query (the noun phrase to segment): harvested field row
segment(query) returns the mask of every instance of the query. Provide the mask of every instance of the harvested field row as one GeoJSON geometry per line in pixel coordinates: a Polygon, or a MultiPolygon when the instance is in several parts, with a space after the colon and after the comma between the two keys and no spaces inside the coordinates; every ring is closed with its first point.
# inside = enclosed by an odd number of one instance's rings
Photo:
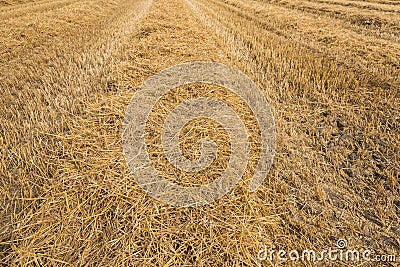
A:
{"type": "MultiPolygon", "coordinates": [[[[242,69],[246,69],[260,84],[262,88],[272,88],[265,92],[269,101],[274,107],[278,132],[278,150],[271,179],[286,185],[287,191],[274,192],[274,197],[288,204],[283,208],[281,217],[293,227],[293,232],[288,232],[285,239],[268,236],[269,242],[285,247],[309,247],[311,243],[317,247],[329,246],[329,236],[338,236],[334,229],[343,229],[342,234],[349,236],[355,246],[366,246],[371,240],[382,240],[374,242],[378,251],[396,253],[400,250],[398,245],[388,246],[386,240],[392,239],[393,244],[398,244],[396,237],[399,233],[398,211],[392,201],[399,197],[399,190],[394,185],[398,184],[399,162],[399,125],[398,114],[399,96],[395,86],[387,91],[378,84],[374,87],[370,85],[370,77],[356,75],[350,67],[346,67],[302,44],[264,28],[262,24],[257,23],[257,15],[250,16],[253,20],[237,11],[227,8],[210,0],[205,3],[198,1],[190,1],[200,17],[225,40],[226,44],[236,55],[242,69]],[[385,161],[385,167],[378,162],[377,150],[385,161]],[[379,183],[386,184],[383,191],[375,191],[379,183]],[[340,218],[329,217],[339,210],[341,214],[340,218]],[[301,231],[301,237],[295,238],[293,233],[297,231],[301,231]],[[383,176],[376,176],[378,168],[383,176]],[[375,229],[376,235],[366,229],[375,229]],[[293,200],[284,193],[295,196],[293,200]],[[314,221],[314,216],[318,217],[318,222],[314,221]]],[[[243,7],[239,10],[243,12],[249,10],[243,7]]]]}
{"type": "Polygon", "coordinates": [[[353,1],[358,2],[360,1],[370,3],[378,3],[383,4],[396,5],[400,5],[400,2],[399,2],[396,0],[391,1],[393,0],[350,0],[353,1]]]}
{"type": "Polygon", "coordinates": [[[226,8],[226,13],[233,13],[270,32],[288,39],[292,42],[296,42],[337,61],[363,75],[369,76],[374,84],[379,83],[390,85],[394,87],[399,86],[400,66],[400,44],[397,42],[379,39],[370,36],[357,33],[353,31],[344,29],[341,22],[327,18],[318,18],[296,11],[288,11],[284,9],[254,1],[219,1],[209,1],[216,4],[220,12],[226,8]],[[342,31],[338,31],[339,27],[342,31]]]}
{"type": "MultiPolygon", "coordinates": [[[[86,99],[92,96],[93,92],[109,90],[105,75],[113,70],[112,55],[121,49],[136,28],[136,23],[146,12],[151,2],[138,0],[132,1],[92,1],[82,2],[73,8],[39,14],[35,19],[29,18],[10,21],[2,25],[1,46],[2,53],[0,69],[2,94],[0,111],[1,131],[0,145],[1,149],[1,199],[0,213],[3,220],[0,229],[0,240],[12,240],[16,224],[22,222],[39,204],[36,200],[26,202],[22,199],[40,199],[41,190],[47,190],[49,179],[58,177],[53,171],[54,163],[46,161],[45,155],[53,155],[60,145],[52,136],[69,131],[69,119],[82,112],[86,99]],[[75,21],[72,26],[69,20],[75,21]],[[27,23],[33,27],[26,27],[27,23]]],[[[6,248],[1,257],[16,243],[7,241],[1,245],[6,248]]],[[[6,257],[6,261],[11,259],[6,257]]]]}
{"type": "MultiPolygon", "coordinates": [[[[388,20],[388,21],[392,19],[398,20],[398,7],[396,6],[389,7],[386,9],[362,8],[360,5],[346,5],[344,4],[340,5],[340,2],[317,0],[308,1],[290,0],[282,0],[284,1],[273,2],[295,7],[304,8],[318,10],[335,14],[339,14],[356,15],[368,17],[376,17],[388,20]]],[[[268,0],[265,2],[269,2],[268,0]]]]}
{"type": "Polygon", "coordinates": [[[58,9],[72,5],[77,2],[79,1],[75,0],[61,0],[59,1],[54,1],[38,2],[37,4],[33,5],[27,5],[22,7],[4,8],[0,9],[0,17],[4,22],[8,19],[15,19],[21,16],[27,16],[31,17],[34,16],[34,12],[42,14],[46,12],[47,11],[58,9]]]}
{"type": "Polygon", "coordinates": [[[312,2],[326,4],[344,6],[355,7],[361,9],[372,10],[376,10],[382,12],[396,13],[400,13],[400,8],[397,2],[397,5],[377,3],[360,1],[342,0],[329,1],[325,0],[309,0],[309,2],[312,2]]]}
{"type": "Polygon", "coordinates": [[[155,203],[132,181],[124,162],[121,148],[120,133],[121,121],[127,102],[145,77],[173,64],[184,61],[201,60],[227,61],[227,56],[216,38],[200,25],[186,5],[179,1],[156,1],[125,49],[125,53],[115,54],[118,61],[113,73],[108,76],[108,81],[115,81],[109,91],[100,90],[85,101],[85,108],[82,113],[76,113],[74,118],[65,118],[69,130],[57,132],[55,151],[44,157],[44,161],[51,166],[49,176],[54,177],[45,188],[36,193],[39,197],[28,201],[39,202],[38,206],[26,204],[25,218],[21,215],[15,220],[20,223],[14,230],[14,250],[7,257],[22,265],[32,262],[42,264],[69,263],[73,265],[87,264],[120,266],[124,264],[139,266],[204,263],[219,266],[243,262],[254,263],[251,254],[256,253],[257,247],[250,243],[258,225],[264,226],[274,221],[274,216],[264,222],[254,223],[252,233],[244,233],[242,222],[254,216],[246,211],[237,210],[237,199],[243,197],[240,191],[230,196],[234,203],[226,206],[225,201],[202,210],[188,209],[178,209],[155,203]],[[226,249],[232,246],[232,239],[242,243],[238,249],[243,250],[244,260],[226,249]],[[228,259],[220,256],[226,252],[228,259]],[[222,222],[220,218],[226,218],[226,223],[222,222]],[[248,244],[253,248],[250,254],[248,244]],[[60,213],[62,217],[53,217],[60,213]],[[242,215],[237,217],[239,211],[242,215]]]}
{"type": "Polygon", "coordinates": [[[49,0],[32,0],[34,1],[26,0],[1,0],[0,3],[0,8],[4,6],[8,7],[9,6],[14,6],[33,3],[40,2],[44,2],[49,0]]]}
{"type": "MultiPolygon", "coordinates": [[[[0,264],[17,266],[311,266],[311,262],[260,261],[257,254],[264,245],[272,249],[319,250],[336,247],[338,239],[347,239],[350,248],[367,248],[384,255],[400,255],[400,156],[399,36],[394,26],[387,24],[381,28],[351,24],[344,16],[331,16],[329,12],[305,12],[299,9],[300,1],[288,0],[292,4],[247,0],[86,0],[73,3],[67,6],[47,9],[47,2],[17,18],[9,16],[0,27],[0,164],[0,264]],[[129,101],[143,82],[157,72],[180,63],[198,60],[219,62],[239,69],[255,81],[271,106],[277,130],[277,147],[273,166],[257,192],[249,192],[248,183],[257,164],[260,139],[252,112],[240,97],[221,87],[198,83],[178,87],[162,97],[153,108],[146,124],[146,149],[153,164],[159,173],[171,181],[185,186],[203,184],[222,174],[231,155],[229,136],[220,124],[207,119],[188,123],[179,134],[181,150],[189,160],[200,156],[199,142],[205,135],[218,145],[216,162],[198,176],[184,176],[167,162],[160,138],[162,122],[175,106],[191,98],[206,97],[221,100],[234,109],[246,128],[249,139],[250,153],[243,179],[236,188],[214,203],[200,207],[174,207],[154,199],[141,188],[129,172],[122,148],[122,123],[129,101]]],[[[370,12],[356,7],[340,7],[344,14],[370,12]]],[[[396,12],[375,12],[386,21],[396,12]]],[[[340,266],[370,265],[364,262],[341,262],[340,266]]],[[[392,1],[370,0],[374,3],[390,3],[386,8],[396,8],[392,1]]],[[[17,4],[9,9],[19,10],[17,4]]]]}
{"type": "Polygon", "coordinates": [[[346,7],[338,7],[333,5],[314,3],[294,0],[286,1],[280,1],[276,2],[263,0],[265,2],[281,6],[314,14],[328,16],[344,20],[352,24],[369,29],[371,28],[380,31],[399,36],[399,31],[400,27],[398,14],[384,14],[379,11],[360,10],[356,8],[346,7]]]}
{"type": "Polygon", "coordinates": [[[271,1],[259,1],[267,5],[276,6],[285,8],[285,12],[290,12],[292,10],[303,13],[305,17],[306,16],[310,16],[318,20],[324,19],[327,20],[336,21],[336,23],[340,23],[343,28],[356,32],[363,35],[373,36],[379,39],[382,39],[390,41],[399,42],[400,40],[400,27],[396,25],[392,25],[391,22],[387,24],[382,24],[380,20],[380,22],[375,23],[375,21],[379,21],[379,18],[370,18],[363,16],[358,15],[354,16],[348,16],[345,14],[332,13],[321,11],[316,10],[318,9],[299,8],[292,5],[287,4],[281,4],[271,1]]]}

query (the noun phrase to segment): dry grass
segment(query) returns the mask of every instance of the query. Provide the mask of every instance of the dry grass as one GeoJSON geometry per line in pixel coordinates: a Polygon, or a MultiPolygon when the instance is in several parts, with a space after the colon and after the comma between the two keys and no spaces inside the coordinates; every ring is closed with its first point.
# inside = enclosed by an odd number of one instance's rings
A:
{"type": "MultiPolygon", "coordinates": [[[[0,263],[13,266],[254,266],[258,264],[257,253],[263,244],[280,249],[321,249],[334,246],[337,239],[346,238],[352,248],[371,248],[379,253],[400,255],[400,206],[399,173],[400,168],[399,51],[397,24],[398,18],[396,1],[310,1],[300,4],[333,11],[316,14],[293,0],[290,5],[276,1],[230,0],[154,0],[72,1],[10,1],[0,4],[0,87],[2,91],[0,110],[0,263]],[[249,193],[245,182],[213,205],[197,208],[175,208],[156,201],[144,193],[129,174],[122,152],[121,125],[125,110],[134,92],[146,78],[169,66],[193,60],[217,61],[236,67],[256,81],[271,105],[276,120],[278,145],[274,165],[262,187],[254,193],[249,193]],[[373,26],[351,21],[355,15],[379,17],[383,24],[373,26]]],[[[176,89],[159,101],[150,118],[147,143],[154,162],[161,162],[159,170],[172,180],[185,185],[208,182],[222,172],[229,156],[229,140],[224,129],[211,121],[190,123],[181,133],[181,148],[189,158],[198,156],[198,138],[206,136],[214,139],[219,146],[217,162],[202,173],[192,176],[183,175],[167,162],[162,151],[158,125],[173,107],[186,99],[211,93],[209,86],[193,85],[176,89]]],[[[257,158],[258,131],[251,112],[245,104],[221,88],[213,88],[213,97],[224,100],[240,114],[252,137],[252,157],[244,179],[250,178],[257,158]]],[[[341,267],[355,264],[341,262],[341,267]]],[[[299,265],[312,266],[308,261],[299,265]]]]}
{"type": "Polygon", "coordinates": [[[344,3],[339,3],[335,1],[303,1],[293,0],[273,1],[263,0],[263,1],[286,7],[286,8],[298,10],[313,14],[317,14],[342,19],[354,25],[378,30],[378,32],[382,31],[390,34],[394,33],[398,35],[399,27],[399,14],[397,9],[397,5],[393,5],[381,4],[380,8],[378,7],[358,5],[353,1],[347,1],[344,3]]]}

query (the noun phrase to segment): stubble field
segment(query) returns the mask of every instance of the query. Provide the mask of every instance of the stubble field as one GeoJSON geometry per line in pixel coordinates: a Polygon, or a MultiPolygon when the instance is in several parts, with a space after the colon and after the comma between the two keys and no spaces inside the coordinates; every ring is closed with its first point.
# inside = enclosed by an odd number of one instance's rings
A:
{"type": "MultiPolygon", "coordinates": [[[[37,0],[2,0],[0,7],[0,265],[14,266],[296,266],[398,266],[399,262],[302,262],[260,261],[256,256],[264,245],[274,249],[320,250],[335,246],[338,239],[347,239],[349,249],[367,248],[383,255],[396,255],[400,261],[400,89],[400,2],[393,0],[142,0],[37,0]],[[271,106],[277,130],[277,147],[273,165],[262,186],[254,193],[248,192],[246,182],[254,172],[257,155],[257,131],[251,131],[251,157],[240,185],[215,203],[201,207],[173,207],[151,198],[137,184],[127,168],[122,149],[121,131],[123,118],[130,99],[145,80],[163,69],[180,63],[200,60],[218,62],[240,69],[257,84],[271,106]]],[[[229,139],[223,129],[209,121],[192,123],[182,134],[181,149],[191,159],[198,157],[198,139],[205,134],[220,144],[214,169],[197,178],[177,176],[165,160],[159,138],[159,122],[178,102],[209,94],[236,107],[245,125],[252,129],[253,117],[241,100],[219,88],[196,84],[175,90],[163,98],[148,124],[148,148],[161,173],[178,183],[193,184],[214,179],[223,172],[229,157],[229,139]]]]}

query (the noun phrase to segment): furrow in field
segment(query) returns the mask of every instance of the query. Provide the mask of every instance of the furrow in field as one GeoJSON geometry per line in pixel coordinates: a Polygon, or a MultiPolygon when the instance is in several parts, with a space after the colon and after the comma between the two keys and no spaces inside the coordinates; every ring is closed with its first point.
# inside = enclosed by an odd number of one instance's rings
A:
{"type": "MultiPolygon", "coordinates": [[[[255,61],[265,75],[275,81],[281,86],[285,86],[280,83],[285,81],[290,77],[284,78],[287,74],[291,76],[291,84],[295,86],[297,90],[311,90],[317,84],[311,84],[303,79],[304,73],[295,73],[289,70],[295,65],[307,66],[311,63],[311,59],[318,60],[318,64],[314,62],[315,66],[326,65],[326,68],[318,69],[322,78],[327,79],[332,79],[337,81],[321,81],[326,87],[333,88],[338,86],[345,90],[350,89],[355,84],[355,80],[345,82],[339,85],[336,83],[340,83],[348,79],[343,74],[342,67],[338,67],[331,63],[328,59],[318,56],[318,52],[309,47],[305,43],[292,40],[284,32],[265,25],[244,14],[239,10],[234,11],[223,3],[209,0],[206,4],[195,2],[197,6],[201,7],[202,12],[210,16],[210,21],[216,21],[236,38],[240,39],[244,47],[248,47],[250,55],[246,56],[255,61]],[[281,58],[285,58],[284,63],[291,62],[285,66],[277,62],[281,58]],[[263,56],[257,56],[257,53],[262,53],[263,56]],[[302,54],[304,58],[297,57],[302,54]],[[290,69],[285,71],[282,67],[290,69]]],[[[321,83],[319,86],[325,87],[321,83]]]]}
{"type": "Polygon", "coordinates": [[[85,43],[75,43],[73,42],[80,39],[90,38],[97,35],[96,32],[99,28],[106,27],[106,25],[117,18],[121,12],[117,10],[121,2],[119,1],[78,1],[74,4],[45,12],[39,12],[34,16],[11,18],[3,22],[0,26],[0,36],[2,37],[0,47],[2,67],[8,67],[9,64],[17,63],[23,60],[30,60],[33,54],[41,62],[40,58],[47,56],[44,54],[40,55],[44,49],[53,50],[57,50],[66,41],[80,48],[85,43]],[[85,32],[90,33],[87,37],[85,32]]]}
{"type": "MultiPolygon", "coordinates": [[[[69,130],[58,132],[57,139],[62,144],[64,153],[62,157],[54,153],[46,157],[48,162],[57,166],[55,182],[51,188],[40,196],[46,199],[30,216],[22,218],[16,231],[16,244],[12,255],[14,262],[21,265],[33,259],[46,263],[54,259],[67,262],[73,265],[85,265],[88,261],[97,266],[106,264],[112,266],[146,266],[150,264],[165,266],[170,264],[191,266],[200,260],[219,266],[227,264],[225,259],[217,254],[222,252],[214,243],[227,247],[233,241],[225,236],[241,225],[245,213],[238,219],[236,208],[224,205],[224,208],[205,207],[206,210],[178,209],[155,202],[138,187],[128,173],[121,149],[121,122],[127,103],[140,83],[158,71],[182,62],[200,60],[222,62],[227,62],[227,55],[218,38],[204,27],[181,0],[162,1],[156,0],[148,14],[141,22],[137,34],[130,37],[123,51],[115,55],[117,61],[112,75],[107,75],[114,83],[110,90],[97,90],[86,102],[85,111],[67,119],[69,130]],[[182,253],[176,260],[177,251],[171,244],[178,241],[173,231],[178,227],[183,246],[192,247],[194,252],[182,253]],[[64,193],[68,194],[68,203],[53,201],[64,193]],[[219,225],[222,217],[232,219],[232,226],[219,225]],[[27,250],[45,252],[48,258],[36,254],[28,254],[27,250]],[[156,251],[147,249],[145,244],[157,244],[156,251]],[[117,210],[118,214],[112,222],[109,215],[117,210]],[[135,215],[127,220],[125,216],[131,212],[135,215]],[[64,213],[62,219],[56,217],[60,212],[64,213]],[[118,245],[113,241],[117,238],[121,241],[118,245]],[[148,229],[155,229],[150,235],[148,229]],[[124,249],[117,249],[121,243],[124,249]],[[194,216],[193,221],[187,219],[194,216]]],[[[252,225],[252,232],[248,231],[240,236],[241,243],[239,248],[243,257],[230,252],[229,266],[245,262],[248,266],[255,262],[246,246],[255,236],[258,228],[275,222],[268,219],[261,222],[248,220],[252,225]]],[[[270,209],[263,207],[260,213],[270,209]]]]}
{"type": "Polygon", "coordinates": [[[281,4],[271,1],[263,1],[257,0],[261,2],[266,5],[272,5],[286,9],[285,13],[286,12],[291,12],[288,10],[292,10],[304,13],[304,17],[308,14],[318,20],[321,20],[321,14],[325,20],[339,22],[342,24],[341,28],[345,28],[364,35],[373,36],[379,39],[383,39],[385,40],[399,42],[400,38],[400,27],[393,25],[383,25],[377,26],[372,23],[367,18],[367,23],[354,23],[354,20],[348,19],[346,17],[319,11],[306,9],[302,8],[297,8],[293,6],[285,4],[281,4]]]}
{"type": "Polygon", "coordinates": [[[23,16],[28,16],[30,17],[35,16],[35,13],[39,13],[41,14],[47,11],[61,8],[66,7],[72,5],[77,2],[79,2],[79,0],[62,0],[56,1],[52,0],[54,1],[38,2],[33,5],[29,5],[21,7],[16,7],[5,9],[0,9],[0,19],[4,21],[8,19],[14,19],[23,16]]]}
{"type": "MultiPolygon", "coordinates": [[[[339,20],[326,16],[322,18],[305,12],[251,0],[102,0],[82,2],[30,18],[9,19],[0,29],[0,163],[0,264],[51,266],[56,265],[87,266],[258,266],[257,253],[266,244],[284,248],[319,250],[334,246],[332,239],[345,235],[353,247],[368,248],[382,254],[398,252],[399,212],[395,202],[400,194],[398,181],[400,146],[399,97],[391,59],[387,63],[367,35],[358,35],[339,20]],[[236,67],[255,81],[269,102],[274,114],[277,131],[277,148],[273,166],[264,183],[256,192],[249,193],[246,186],[240,185],[221,200],[203,207],[189,208],[172,207],[151,198],[136,184],[127,167],[122,150],[121,128],[127,105],[141,83],[159,71],[179,63],[199,60],[220,62],[236,67]],[[370,66],[360,60],[372,61],[370,66]],[[382,63],[383,69],[374,69],[382,63]]],[[[176,103],[189,95],[195,97],[200,91],[213,98],[218,89],[190,85],[187,93],[172,95],[168,101],[176,103]]],[[[159,121],[147,119],[149,140],[161,129],[159,121]]],[[[150,156],[156,158],[163,150],[155,143],[145,144],[150,156]]],[[[378,39],[376,43],[398,49],[397,43],[378,39]]],[[[153,113],[159,115],[167,111],[155,109],[153,113]]],[[[228,100],[229,92],[217,99],[228,100]]],[[[389,56],[397,56],[396,52],[388,52],[389,56]]]]}
{"type": "MultiPolygon", "coordinates": [[[[127,2],[123,1],[101,1],[81,2],[76,6],[41,14],[33,19],[7,21],[1,28],[2,32],[1,48],[2,52],[0,71],[3,74],[0,81],[3,94],[3,100],[23,111],[18,114],[10,114],[11,110],[4,109],[5,115],[26,117],[27,128],[30,123],[28,110],[41,103],[50,97],[60,98],[58,108],[65,107],[75,108],[72,103],[77,101],[70,96],[88,93],[96,88],[82,87],[88,79],[88,85],[100,78],[106,69],[110,67],[111,55],[123,45],[125,40],[136,26],[135,22],[147,11],[150,1],[144,0],[132,0],[127,2]],[[29,85],[31,90],[19,91],[29,85]],[[33,102],[30,104],[26,104],[27,99],[33,102]],[[29,95],[23,98],[21,93],[29,95]]],[[[55,122],[56,120],[41,118],[34,118],[38,121],[49,122],[55,122]]],[[[56,115],[50,114],[58,107],[54,107],[51,113],[44,113],[38,117],[56,115]]]]}
{"type": "Polygon", "coordinates": [[[400,35],[400,16],[397,14],[387,14],[377,11],[360,10],[356,8],[348,7],[339,7],[334,5],[306,2],[295,0],[269,1],[263,0],[262,2],[270,3],[278,6],[282,6],[314,14],[328,15],[332,17],[345,20],[354,25],[367,28],[367,29],[371,28],[379,31],[383,31],[390,35],[391,34],[398,36],[400,35]]]}
{"type": "Polygon", "coordinates": [[[400,38],[400,27],[397,25],[389,23],[384,25],[378,18],[369,18],[364,16],[358,15],[348,17],[335,13],[323,12],[321,11],[301,8],[297,8],[293,6],[287,5],[281,5],[279,6],[309,14],[320,20],[322,14],[326,20],[335,20],[341,22],[342,26],[347,29],[351,30],[364,35],[374,36],[379,39],[383,39],[397,42],[400,38]]]}
{"type": "Polygon", "coordinates": [[[360,0],[348,0],[354,2],[372,3],[376,3],[386,5],[400,5],[400,2],[399,1],[385,0],[364,0],[366,1],[360,0]]]}
{"type": "Polygon", "coordinates": [[[49,1],[47,0],[31,0],[33,1],[27,0],[1,0],[0,3],[0,10],[3,7],[8,7],[21,5],[28,4],[45,1],[49,1]]]}
{"type": "Polygon", "coordinates": [[[400,6],[398,5],[394,5],[375,3],[359,1],[343,0],[308,0],[308,2],[312,2],[316,3],[327,4],[342,6],[346,6],[369,10],[376,10],[382,12],[395,13],[399,13],[400,15],[400,6]]]}
{"type": "MultiPolygon", "coordinates": [[[[312,221],[292,219],[281,216],[293,225],[308,224],[307,235],[311,232],[323,235],[342,227],[362,230],[367,225],[373,224],[386,233],[391,240],[395,240],[400,226],[397,222],[396,210],[386,205],[387,215],[382,215],[383,221],[397,225],[388,229],[374,219],[380,214],[376,197],[383,194],[375,192],[373,196],[364,194],[374,183],[368,170],[378,170],[376,163],[381,167],[380,171],[385,173],[388,184],[392,183],[396,184],[398,167],[396,154],[399,154],[398,110],[399,100],[397,87],[387,87],[381,84],[371,84],[375,77],[354,71],[352,67],[346,66],[322,53],[318,53],[278,32],[265,29],[262,23],[213,1],[188,0],[189,3],[206,24],[217,32],[225,42],[225,46],[235,54],[239,65],[250,73],[266,92],[267,97],[274,107],[278,132],[277,140],[281,140],[282,150],[277,152],[275,165],[281,172],[283,181],[288,183],[294,195],[310,195],[313,191],[308,185],[313,184],[320,188],[326,188],[328,198],[335,198],[339,196],[346,205],[324,205],[323,210],[327,211],[341,212],[341,218],[337,220],[324,220],[329,226],[315,228],[315,232],[311,230],[314,226],[312,221]],[[372,158],[353,161],[354,148],[362,143],[363,153],[374,153],[379,145],[379,140],[385,140],[385,168],[372,158]],[[297,172],[290,177],[285,177],[283,169],[293,171],[296,167],[290,163],[301,162],[297,167],[308,173],[296,178],[297,172]],[[339,120],[347,122],[345,127],[336,124],[339,120]],[[367,212],[374,213],[374,217],[362,215],[367,212]],[[346,132],[336,131],[336,127],[342,128],[346,132]],[[334,136],[342,136],[335,140],[334,136]],[[302,158],[297,161],[296,156],[302,158]]],[[[385,196],[393,197],[399,194],[399,189],[385,187],[385,196]]],[[[398,247],[380,246],[377,250],[396,253],[398,247]]],[[[369,245],[362,239],[354,236],[352,243],[361,246],[369,245]]],[[[287,245],[290,241],[286,238],[282,245],[287,245]]],[[[373,235],[367,234],[368,238],[374,239],[373,235]]]]}
{"type": "Polygon", "coordinates": [[[60,2],[60,0],[42,0],[38,1],[34,1],[23,3],[10,5],[8,6],[0,6],[0,13],[14,11],[16,11],[31,8],[39,7],[43,5],[60,2]]]}
{"type": "Polygon", "coordinates": [[[0,2],[0,12],[22,8],[31,7],[40,4],[49,3],[57,0],[37,0],[35,1],[20,1],[16,3],[12,3],[6,4],[5,1],[0,2]]]}
{"type": "Polygon", "coordinates": [[[283,8],[278,7],[253,1],[233,1],[227,0],[223,1],[213,0],[209,0],[218,6],[218,9],[226,8],[230,12],[237,15],[262,28],[288,39],[292,42],[296,42],[316,52],[320,53],[345,65],[350,69],[355,69],[362,73],[368,74],[373,81],[376,76],[378,81],[393,83],[394,86],[398,85],[399,70],[400,62],[400,47],[399,42],[377,39],[373,36],[366,36],[347,29],[343,28],[342,23],[338,21],[315,17],[295,11],[288,11],[283,8]],[[336,31],[339,27],[342,31],[336,31]]]}
{"type": "Polygon", "coordinates": [[[97,91],[108,90],[106,75],[112,72],[114,65],[113,55],[123,47],[137,28],[138,22],[146,13],[152,2],[148,0],[132,0],[128,1],[103,1],[81,2],[76,6],[39,14],[34,19],[30,18],[22,20],[9,20],[5,26],[1,25],[2,32],[0,42],[2,48],[7,48],[0,59],[0,88],[2,96],[0,100],[0,159],[2,163],[0,167],[1,186],[7,188],[6,196],[0,189],[0,198],[9,205],[5,208],[0,205],[0,214],[4,215],[5,223],[0,225],[0,240],[5,242],[8,253],[12,242],[12,228],[24,220],[27,211],[36,205],[25,207],[17,199],[31,193],[40,194],[39,185],[49,182],[49,174],[52,164],[44,161],[44,155],[52,155],[57,144],[51,137],[55,134],[69,130],[68,119],[81,113],[85,100],[97,91]],[[25,183],[28,179],[40,181],[34,185],[25,183]],[[22,39],[15,40],[16,35],[22,39]]]}

